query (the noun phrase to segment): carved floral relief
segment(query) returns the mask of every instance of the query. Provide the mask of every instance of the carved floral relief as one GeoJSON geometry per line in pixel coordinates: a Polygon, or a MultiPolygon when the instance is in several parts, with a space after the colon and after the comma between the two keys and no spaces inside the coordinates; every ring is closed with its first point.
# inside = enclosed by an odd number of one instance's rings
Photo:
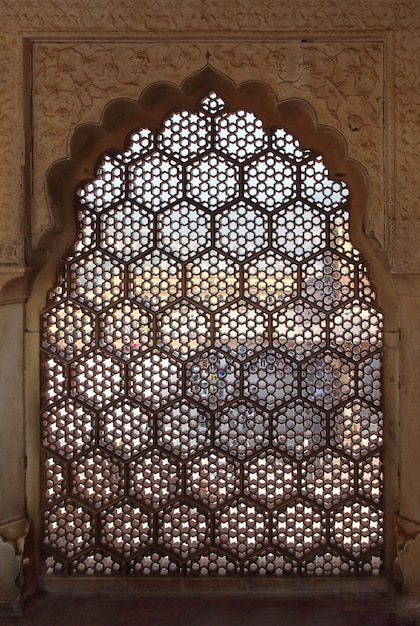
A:
{"type": "Polygon", "coordinates": [[[20,238],[21,218],[23,210],[23,148],[22,78],[21,43],[19,37],[10,35],[0,35],[0,99],[1,103],[0,112],[1,159],[0,176],[0,265],[19,265],[23,263],[23,248],[20,238]]]}
{"type": "Polygon", "coordinates": [[[79,33],[83,30],[86,34],[101,33],[176,32],[247,32],[253,34],[257,32],[307,30],[391,28],[393,24],[393,3],[389,0],[346,0],[310,3],[306,0],[264,0],[256,3],[252,0],[214,0],[210,2],[203,0],[154,0],[156,2],[124,0],[93,1],[88,3],[78,0],[3,0],[0,7],[0,18],[3,28],[8,31],[24,30],[28,32],[52,32],[79,33]]]}
{"type": "Polygon", "coordinates": [[[418,35],[418,26],[420,22],[420,4],[415,0],[405,0],[397,2],[396,13],[398,29],[396,33],[395,51],[395,202],[392,213],[394,235],[392,241],[392,264],[396,270],[407,270],[418,271],[420,267],[420,180],[418,173],[420,158],[420,41],[418,35]]]}

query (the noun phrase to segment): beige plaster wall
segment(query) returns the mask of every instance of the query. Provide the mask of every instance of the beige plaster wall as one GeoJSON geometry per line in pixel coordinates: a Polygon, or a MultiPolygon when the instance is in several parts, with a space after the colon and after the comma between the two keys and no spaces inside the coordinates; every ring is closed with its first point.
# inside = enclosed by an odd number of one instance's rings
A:
{"type": "Polygon", "coordinates": [[[24,386],[23,344],[24,324],[24,308],[20,303],[4,304],[0,309],[0,357],[1,369],[0,434],[0,614],[2,602],[11,601],[13,607],[20,597],[20,589],[16,582],[20,572],[23,549],[23,543],[18,544],[27,534],[25,491],[25,431],[23,390],[24,386]]]}
{"type": "MultiPolygon", "coordinates": [[[[415,443],[420,439],[417,392],[420,373],[418,322],[420,315],[420,221],[418,164],[420,139],[419,99],[420,91],[420,43],[417,35],[420,24],[420,4],[415,0],[297,0],[292,3],[288,0],[201,0],[107,0],[4,0],[0,5],[0,132],[1,140],[0,197],[0,283],[3,287],[0,311],[0,331],[5,334],[0,361],[8,373],[0,378],[0,539],[13,549],[18,563],[21,549],[11,535],[24,532],[26,519],[36,508],[35,451],[37,416],[37,311],[42,304],[42,290],[38,283],[31,292],[34,276],[48,258],[42,251],[48,232],[61,229],[46,193],[46,173],[53,162],[69,156],[73,129],[86,122],[99,122],[105,105],[120,97],[138,99],[143,89],[155,81],[169,80],[177,83],[204,66],[209,52],[211,64],[237,82],[259,79],[270,85],[279,99],[298,97],[312,104],[320,124],[336,127],[346,138],[349,154],[365,167],[371,188],[364,229],[371,236],[387,294],[389,345],[386,361],[387,435],[389,443],[386,455],[390,500],[387,526],[393,526],[397,514],[400,562],[407,592],[420,593],[420,570],[413,546],[420,531],[420,460],[415,443]],[[22,345],[26,342],[26,372],[22,365],[22,345]],[[26,484],[24,465],[25,453],[30,461],[26,484]],[[401,309],[401,344],[399,338],[401,309]],[[397,298],[390,297],[393,288],[397,298]]],[[[0,600],[15,600],[14,568],[0,559],[0,600]]]]}

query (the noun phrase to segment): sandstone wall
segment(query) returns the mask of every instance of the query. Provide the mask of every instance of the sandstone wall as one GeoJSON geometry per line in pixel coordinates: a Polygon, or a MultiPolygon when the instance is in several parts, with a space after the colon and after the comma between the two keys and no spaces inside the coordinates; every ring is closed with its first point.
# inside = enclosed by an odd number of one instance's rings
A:
{"type": "Polygon", "coordinates": [[[20,571],[28,518],[36,517],[37,497],[36,459],[37,439],[37,311],[42,305],[42,289],[33,281],[49,256],[43,248],[51,245],[62,227],[46,191],[46,174],[53,163],[70,155],[72,132],[84,122],[100,122],[105,105],[118,98],[138,99],[143,90],[153,82],[167,80],[178,84],[209,62],[237,82],[258,79],[270,85],[279,100],[296,97],[307,101],[316,112],[318,123],[338,129],[346,138],[349,156],[364,165],[369,181],[369,200],[363,230],[370,235],[382,276],[384,309],[388,312],[386,366],[386,456],[389,544],[387,569],[391,577],[397,577],[400,565],[405,592],[420,596],[420,570],[416,556],[420,549],[420,477],[419,360],[420,270],[420,178],[418,174],[420,135],[420,42],[417,34],[420,24],[420,4],[415,0],[295,0],[212,0],[133,0],[94,0],[88,4],[79,0],[3,0],[0,7],[0,138],[0,283],[2,287],[0,318],[2,376],[0,382],[0,602],[12,604],[20,599],[20,571]]]}

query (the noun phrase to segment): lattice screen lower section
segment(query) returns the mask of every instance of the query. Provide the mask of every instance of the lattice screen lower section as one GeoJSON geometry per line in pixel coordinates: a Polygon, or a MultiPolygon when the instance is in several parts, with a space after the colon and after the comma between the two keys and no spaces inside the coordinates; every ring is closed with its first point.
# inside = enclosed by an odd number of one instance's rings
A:
{"type": "Polygon", "coordinates": [[[266,131],[261,121],[248,111],[233,111],[213,92],[195,110],[169,114],[160,132],[140,128],[131,135],[126,152],[105,154],[94,180],[80,186],[75,197],[80,230],[73,250],[65,255],[42,318],[42,438],[44,554],[46,572],[72,575],[307,576],[379,574],[382,565],[381,456],[382,437],[381,382],[382,317],[367,278],[363,261],[350,242],[348,223],[348,191],[344,183],[331,180],[320,156],[304,149],[280,127],[266,131]]]}

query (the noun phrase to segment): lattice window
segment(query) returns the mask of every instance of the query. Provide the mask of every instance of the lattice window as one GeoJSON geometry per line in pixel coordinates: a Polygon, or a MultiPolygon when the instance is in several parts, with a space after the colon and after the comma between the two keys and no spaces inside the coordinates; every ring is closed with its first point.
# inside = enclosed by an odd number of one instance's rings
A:
{"type": "Polygon", "coordinates": [[[349,191],[345,183],[331,179],[321,155],[303,147],[283,128],[264,129],[263,122],[250,112],[230,109],[216,93],[211,92],[194,112],[183,110],[170,113],[159,131],[141,127],[131,134],[124,151],[104,154],[94,180],[79,185],[76,192],[78,235],[72,251],[65,255],[42,317],[42,420],[44,559],[46,573],[146,575],[357,575],[381,572],[383,538],[381,449],[382,445],[381,379],[382,319],[359,252],[352,245],[349,234],[349,191]]]}

